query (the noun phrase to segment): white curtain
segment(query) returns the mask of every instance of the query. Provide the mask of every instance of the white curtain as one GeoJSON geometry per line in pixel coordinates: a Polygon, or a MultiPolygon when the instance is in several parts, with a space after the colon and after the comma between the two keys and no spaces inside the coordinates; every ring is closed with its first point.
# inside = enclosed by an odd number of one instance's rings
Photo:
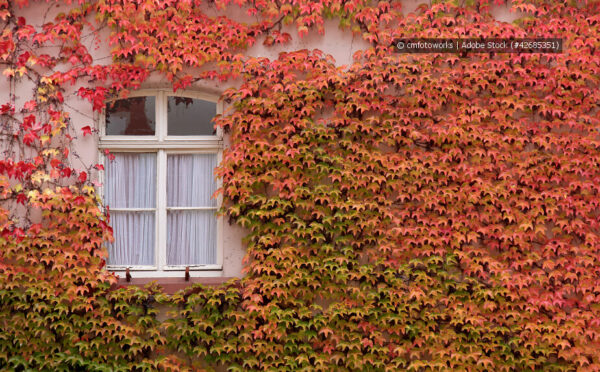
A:
{"type": "Polygon", "coordinates": [[[126,209],[111,211],[111,220],[115,241],[108,246],[109,254],[108,264],[133,266],[138,265],[151,265],[155,263],[154,257],[155,237],[155,211],[126,211],[130,208],[156,208],[156,153],[116,153],[114,161],[109,161],[106,167],[105,200],[108,206],[115,209],[126,209]]]}
{"type": "Polygon", "coordinates": [[[106,167],[105,198],[106,203],[112,208],[155,208],[156,204],[156,153],[115,153],[115,160],[109,161],[106,167]]]}
{"type": "Polygon", "coordinates": [[[154,258],[155,236],[154,230],[155,224],[155,212],[121,212],[113,211],[111,214],[111,219],[115,241],[109,245],[108,265],[123,265],[127,266],[146,265],[154,265],[154,258]]]}
{"type": "Polygon", "coordinates": [[[167,159],[167,205],[169,209],[167,213],[167,265],[178,265],[215,264],[216,260],[216,200],[210,198],[216,189],[213,171],[217,163],[217,154],[185,154],[183,155],[169,155],[167,159]],[[214,209],[194,210],[177,210],[176,207],[209,207],[214,209]]]}
{"type": "Polygon", "coordinates": [[[211,210],[195,211],[168,211],[168,218],[167,249],[167,265],[187,265],[210,264],[216,264],[216,224],[215,211],[211,210]]]}
{"type": "Polygon", "coordinates": [[[217,164],[217,154],[183,154],[181,155],[169,155],[167,159],[167,207],[216,207],[216,200],[210,198],[216,189],[213,171],[217,164]]]}

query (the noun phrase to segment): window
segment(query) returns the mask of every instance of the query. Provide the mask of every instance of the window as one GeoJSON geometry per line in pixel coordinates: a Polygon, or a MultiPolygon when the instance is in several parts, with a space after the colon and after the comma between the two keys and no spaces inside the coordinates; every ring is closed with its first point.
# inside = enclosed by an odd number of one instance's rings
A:
{"type": "Polygon", "coordinates": [[[108,103],[106,107],[99,148],[111,150],[114,160],[104,159],[103,193],[105,204],[109,206],[115,241],[108,245],[108,269],[115,271],[130,270],[133,277],[156,277],[181,276],[180,271],[189,269],[192,276],[211,276],[210,271],[222,270],[221,219],[216,217],[219,201],[212,197],[217,187],[214,170],[220,160],[222,145],[221,131],[215,130],[212,120],[219,110],[216,100],[204,95],[179,96],[165,91],[138,92],[136,96],[108,103]]]}

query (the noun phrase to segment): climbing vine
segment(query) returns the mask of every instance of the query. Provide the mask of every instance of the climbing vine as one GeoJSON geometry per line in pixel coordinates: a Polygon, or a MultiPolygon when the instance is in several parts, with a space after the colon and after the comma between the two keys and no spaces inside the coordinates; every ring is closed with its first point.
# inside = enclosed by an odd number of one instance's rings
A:
{"type": "Polygon", "coordinates": [[[0,132],[3,155],[0,166],[0,368],[8,370],[200,370],[224,367],[235,370],[529,370],[562,371],[599,369],[600,301],[599,179],[600,175],[599,69],[600,3],[596,1],[513,0],[509,6],[523,15],[513,23],[497,22],[489,12],[505,1],[433,1],[406,15],[401,2],[350,0],[306,1],[129,1],[104,0],[56,3],[67,10],[40,25],[32,24],[21,12],[46,3],[0,0],[0,63],[8,92],[0,108],[0,132]],[[232,139],[216,174],[223,179],[224,215],[247,229],[246,277],[210,289],[197,284],[168,297],[157,286],[117,288],[115,278],[103,268],[106,253],[101,244],[111,239],[110,218],[93,190],[101,164],[79,165],[76,143],[98,133],[93,124],[81,125],[70,118],[68,100],[86,99],[93,111],[101,111],[106,100],[138,88],[154,73],[166,77],[177,90],[205,79],[236,83],[221,96],[230,109],[215,121],[232,139]],[[393,41],[402,38],[562,37],[565,52],[553,54],[397,54],[393,41]],[[244,51],[259,42],[286,47],[290,40],[315,32],[327,35],[325,20],[331,18],[369,43],[370,47],[355,54],[353,65],[341,67],[319,50],[290,50],[274,59],[252,57],[244,51]],[[86,39],[90,35],[107,35],[113,63],[95,61],[86,39]],[[29,88],[30,98],[16,97],[16,86],[29,88]],[[167,319],[157,316],[163,307],[170,308],[167,319]],[[242,10],[249,18],[228,16],[242,10]]]}

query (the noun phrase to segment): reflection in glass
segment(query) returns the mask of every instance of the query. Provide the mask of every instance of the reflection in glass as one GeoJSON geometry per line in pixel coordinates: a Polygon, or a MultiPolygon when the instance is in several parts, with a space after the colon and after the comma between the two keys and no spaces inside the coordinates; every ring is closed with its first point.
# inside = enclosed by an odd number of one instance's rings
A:
{"type": "Polygon", "coordinates": [[[115,101],[107,104],[106,109],[106,135],[155,135],[155,96],[149,96],[147,97],[136,97],[125,99],[115,101]]]}
{"type": "Polygon", "coordinates": [[[215,135],[216,132],[212,120],[216,114],[216,103],[203,100],[184,97],[176,97],[170,96],[168,99],[168,135],[173,136],[200,135],[215,135]]]}

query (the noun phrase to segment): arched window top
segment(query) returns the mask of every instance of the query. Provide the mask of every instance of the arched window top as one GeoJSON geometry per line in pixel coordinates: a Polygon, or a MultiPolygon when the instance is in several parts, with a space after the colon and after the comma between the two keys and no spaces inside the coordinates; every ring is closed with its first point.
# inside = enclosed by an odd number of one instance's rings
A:
{"type": "Polygon", "coordinates": [[[189,93],[177,94],[159,90],[153,91],[139,91],[127,98],[115,100],[107,103],[105,113],[104,136],[152,136],[160,139],[170,137],[212,137],[218,135],[218,131],[215,129],[213,119],[220,110],[215,97],[197,93],[189,93]]]}

